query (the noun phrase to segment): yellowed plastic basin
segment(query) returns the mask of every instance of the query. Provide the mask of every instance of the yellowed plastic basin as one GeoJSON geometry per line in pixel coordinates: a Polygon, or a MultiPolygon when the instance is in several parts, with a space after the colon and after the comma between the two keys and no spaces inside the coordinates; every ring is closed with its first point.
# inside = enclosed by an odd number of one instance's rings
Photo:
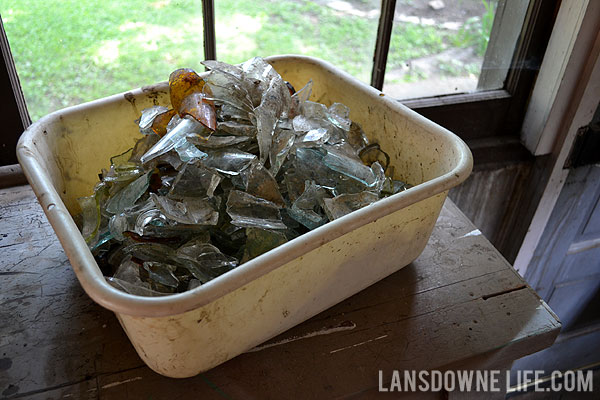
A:
{"type": "Polygon", "coordinates": [[[389,154],[398,178],[417,186],[338,219],[285,244],[194,290],[167,297],[149,298],[130,295],[108,285],[71,216],[79,212],[76,198],[90,195],[101,168],[109,168],[109,158],[130,148],[140,135],[135,121],[142,109],[157,104],[168,105],[168,85],[164,83],[109,97],[52,113],[32,125],[21,137],[17,150],[19,161],[62,245],[82,286],[92,299],[115,313],[141,358],[156,372],[173,377],[189,377],[211,368],[259,344],[326,309],[407,265],[421,253],[430,235],[449,189],[466,179],[472,168],[472,158],[468,147],[455,135],[321,60],[298,56],[279,56],[268,59],[278,72],[295,87],[301,87],[311,78],[314,82],[312,100],[327,104],[340,102],[350,107],[351,118],[361,124],[371,141],[377,141],[389,154]]]}

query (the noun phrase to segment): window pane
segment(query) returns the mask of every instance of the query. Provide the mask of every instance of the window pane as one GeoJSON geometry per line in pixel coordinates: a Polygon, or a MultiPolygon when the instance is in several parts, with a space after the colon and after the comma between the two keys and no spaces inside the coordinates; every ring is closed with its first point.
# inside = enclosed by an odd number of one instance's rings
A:
{"type": "Polygon", "coordinates": [[[181,1],[161,0],[105,0],[101,1],[81,0],[0,0],[0,10],[30,114],[33,120],[57,109],[166,80],[170,72],[179,67],[201,68],[199,61],[203,59],[202,34],[202,9],[200,0],[181,1]]]}
{"type": "Polygon", "coordinates": [[[390,45],[384,85],[384,92],[401,99],[405,99],[447,94],[466,93],[484,89],[497,89],[502,87],[528,5],[528,1],[492,0],[448,0],[444,1],[416,0],[397,0],[393,32],[390,45]],[[503,11],[494,22],[496,12],[500,7],[503,11]],[[489,50],[488,43],[492,43],[489,50]]]}
{"type": "Polygon", "coordinates": [[[217,0],[215,4],[217,48],[217,58],[222,61],[233,63],[239,63],[255,56],[267,56],[281,54],[298,54],[314,56],[326,60],[365,82],[370,82],[370,78],[379,14],[379,1],[354,1],[350,2],[338,1],[317,2],[301,0],[262,1],[246,0],[217,0]]]}

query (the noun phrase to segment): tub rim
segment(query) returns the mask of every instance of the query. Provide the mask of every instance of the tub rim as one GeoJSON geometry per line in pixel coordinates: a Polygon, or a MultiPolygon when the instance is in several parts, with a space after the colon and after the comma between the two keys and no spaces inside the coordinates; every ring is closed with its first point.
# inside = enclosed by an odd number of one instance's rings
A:
{"type": "MultiPolygon", "coordinates": [[[[66,113],[77,113],[91,107],[95,107],[121,100],[126,93],[135,96],[145,94],[145,87],[59,110],[45,116],[28,127],[21,136],[17,145],[17,158],[50,223],[53,227],[84,290],[95,302],[114,312],[139,317],[164,317],[183,313],[204,306],[225,295],[309,252],[351,231],[401,209],[446,191],[464,181],[470,174],[473,164],[472,155],[467,145],[453,133],[413,111],[396,100],[381,94],[382,92],[360,81],[329,63],[314,57],[293,55],[282,55],[265,58],[272,63],[294,61],[313,64],[331,73],[339,75],[342,80],[358,85],[370,100],[382,102],[390,109],[414,120],[431,132],[441,136],[454,146],[458,161],[452,169],[444,174],[415,186],[409,190],[393,195],[324,225],[245,263],[241,266],[218,277],[195,289],[182,293],[161,297],[145,297],[128,294],[113,287],[106,281],[80,232],[44,168],[37,158],[34,142],[45,126],[66,113]]],[[[162,83],[152,87],[161,88],[166,84],[162,83]]]]}

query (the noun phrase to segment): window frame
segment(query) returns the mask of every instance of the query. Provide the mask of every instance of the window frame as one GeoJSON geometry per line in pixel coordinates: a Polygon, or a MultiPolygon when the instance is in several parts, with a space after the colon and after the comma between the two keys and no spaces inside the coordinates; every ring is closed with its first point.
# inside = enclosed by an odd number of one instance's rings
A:
{"type": "MultiPolygon", "coordinates": [[[[561,0],[531,0],[524,24],[503,89],[429,97],[401,101],[408,107],[457,134],[473,149],[475,163],[516,159],[521,160],[531,157],[530,153],[518,143],[519,131],[524,117],[526,104],[532,90],[537,73],[536,69],[522,69],[514,66],[524,65],[523,61],[529,60],[539,67],[552,29],[561,0]]],[[[0,70],[0,92],[6,100],[0,112],[5,125],[0,141],[0,165],[8,165],[17,163],[15,149],[19,136],[31,123],[4,29],[0,19],[0,44],[4,61],[0,70]]],[[[396,0],[382,0],[378,32],[374,53],[371,85],[379,89],[383,86],[396,0]]],[[[202,0],[204,32],[204,54],[206,59],[217,59],[216,48],[214,0],[202,0]]]]}
{"type": "Polygon", "coordinates": [[[3,122],[2,134],[0,136],[0,166],[17,164],[16,151],[16,146],[21,133],[32,123],[29,115],[10,49],[8,41],[1,18],[0,19],[0,48],[2,55],[2,62],[0,62],[0,95],[3,100],[0,110],[0,118],[3,122]]]}

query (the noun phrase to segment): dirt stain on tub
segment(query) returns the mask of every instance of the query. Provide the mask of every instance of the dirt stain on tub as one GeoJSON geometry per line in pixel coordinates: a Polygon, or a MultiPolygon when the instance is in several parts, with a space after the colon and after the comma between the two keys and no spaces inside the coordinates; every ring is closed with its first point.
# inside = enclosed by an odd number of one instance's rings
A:
{"type": "Polygon", "coordinates": [[[165,88],[168,88],[166,81],[158,84],[145,86],[141,87],[142,92],[146,95],[147,98],[151,99],[154,105],[160,105],[160,98],[169,94],[169,91],[165,88]]]}
{"type": "Polygon", "coordinates": [[[72,137],[71,138],[72,133],[70,129],[64,127],[60,135],[57,145],[64,149],[61,153],[62,155],[56,158],[56,165],[60,172],[60,175],[63,181],[63,188],[67,189],[67,183],[73,181],[84,182],[80,177],[80,172],[82,165],[76,152],[72,137]]]}
{"type": "Polygon", "coordinates": [[[263,295],[258,299],[258,303],[262,303],[264,299],[267,295],[269,291],[269,289],[266,289],[263,295]]]}
{"type": "Polygon", "coordinates": [[[128,101],[132,106],[136,115],[139,115],[140,113],[136,104],[136,99],[132,92],[128,92],[123,95],[124,99],[128,101]]]}

